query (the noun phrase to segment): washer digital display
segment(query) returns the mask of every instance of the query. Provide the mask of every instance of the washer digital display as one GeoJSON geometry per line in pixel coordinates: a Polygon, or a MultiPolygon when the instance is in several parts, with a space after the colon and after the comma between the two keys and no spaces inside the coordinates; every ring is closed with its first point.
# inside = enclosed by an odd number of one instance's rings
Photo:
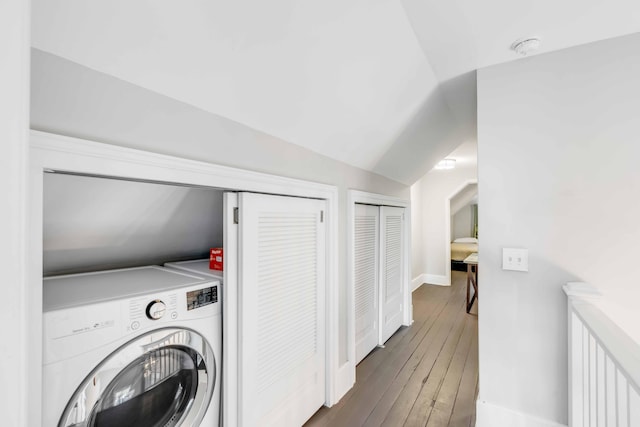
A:
{"type": "Polygon", "coordinates": [[[204,306],[218,302],[217,286],[209,287],[197,290],[187,292],[187,310],[192,310],[204,306]]]}

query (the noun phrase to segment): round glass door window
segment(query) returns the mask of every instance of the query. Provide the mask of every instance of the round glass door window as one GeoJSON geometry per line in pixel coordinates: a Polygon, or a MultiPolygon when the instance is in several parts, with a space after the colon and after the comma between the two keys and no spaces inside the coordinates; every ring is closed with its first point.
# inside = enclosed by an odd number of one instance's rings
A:
{"type": "Polygon", "coordinates": [[[196,366],[197,356],[191,351],[175,348],[164,348],[144,355],[124,369],[108,386],[89,417],[88,426],[163,426],[174,427],[193,401],[198,385],[198,376],[196,366]]]}
{"type": "MultiPolygon", "coordinates": [[[[192,347],[193,341],[187,346],[176,343],[183,336],[171,334],[166,344],[145,352],[123,367],[121,362],[124,351],[116,352],[90,375],[69,404],[60,422],[60,427],[168,427],[194,425],[202,419],[211,397],[212,385],[215,381],[215,368],[211,359],[207,365],[206,354],[208,349],[198,351],[192,347]]],[[[208,347],[208,343],[202,339],[201,344],[208,347]]]]}

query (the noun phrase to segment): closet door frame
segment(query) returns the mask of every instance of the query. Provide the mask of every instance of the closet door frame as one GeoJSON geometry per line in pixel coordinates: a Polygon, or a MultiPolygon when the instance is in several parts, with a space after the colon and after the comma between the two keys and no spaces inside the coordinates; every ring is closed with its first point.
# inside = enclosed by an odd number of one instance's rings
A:
{"type": "Polygon", "coordinates": [[[348,326],[347,330],[348,340],[348,362],[352,368],[352,384],[355,383],[356,352],[355,313],[355,279],[354,275],[355,257],[354,253],[355,229],[355,204],[367,204],[377,206],[387,206],[405,208],[405,212],[403,232],[404,241],[403,284],[404,297],[403,308],[403,325],[408,326],[413,322],[410,281],[411,273],[411,205],[410,201],[395,197],[355,190],[348,190],[347,195],[347,236],[348,240],[347,245],[347,282],[348,326]]]}
{"type": "MultiPolygon", "coordinates": [[[[29,253],[41,254],[43,250],[42,237],[43,178],[45,173],[57,171],[107,177],[211,187],[234,191],[245,191],[299,197],[322,199],[326,201],[326,259],[325,270],[326,284],[326,378],[325,405],[330,406],[336,403],[350,388],[342,388],[346,382],[343,377],[350,377],[351,367],[346,363],[340,363],[340,332],[339,327],[340,281],[338,262],[340,236],[338,228],[339,210],[339,192],[336,186],[289,178],[155,153],[87,140],[31,130],[29,137],[29,190],[28,194],[29,214],[26,220],[29,253]]],[[[39,396],[42,385],[41,357],[42,353],[42,256],[31,256],[26,267],[30,308],[24,316],[32,332],[27,352],[32,355],[30,380],[25,389],[26,395],[39,396]]],[[[229,393],[224,404],[224,411],[228,414],[235,403],[234,385],[227,382],[224,391],[229,393]]],[[[233,298],[232,277],[225,277],[225,296],[233,298]]],[[[232,426],[225,418],[225,426],[232,426]]]]}

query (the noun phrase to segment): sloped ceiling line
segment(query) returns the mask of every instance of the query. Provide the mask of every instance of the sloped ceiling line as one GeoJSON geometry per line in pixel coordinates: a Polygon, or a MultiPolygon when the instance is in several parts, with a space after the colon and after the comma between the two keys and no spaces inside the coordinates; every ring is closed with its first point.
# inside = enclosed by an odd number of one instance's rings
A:
{"type": "Polygon", "coordinates": [[[36,48],[175,99],[332,158],[410,185],[429,170],[440,158],[465,141],[476,140],[476,88],[475,69],[518,58],[507,48],[514,39],[536,33],[543,36],[543,52],[639,31],[640,3],[634,0],[569,0],[560,3],[547,0],[533,4],[522,0],[450,0],[327,0],[322,2],[275,0],[266,3],[255,0],[189,0],[183,3],[164,0],[89,2],[74,0],[32,0],[32,45],[36,48]]]}

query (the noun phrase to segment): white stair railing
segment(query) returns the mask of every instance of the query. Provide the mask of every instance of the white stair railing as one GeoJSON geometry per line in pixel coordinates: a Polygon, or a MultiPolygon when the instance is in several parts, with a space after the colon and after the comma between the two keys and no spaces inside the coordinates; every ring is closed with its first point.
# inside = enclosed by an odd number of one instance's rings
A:
{"type": "Polygon", "coordinates": [[[563,288],[568,297],[569,425],[571,427],[640,427],[640,346],[594,304],[599,295],[595,288],[585,283],[569,282],[563,288]]]}

